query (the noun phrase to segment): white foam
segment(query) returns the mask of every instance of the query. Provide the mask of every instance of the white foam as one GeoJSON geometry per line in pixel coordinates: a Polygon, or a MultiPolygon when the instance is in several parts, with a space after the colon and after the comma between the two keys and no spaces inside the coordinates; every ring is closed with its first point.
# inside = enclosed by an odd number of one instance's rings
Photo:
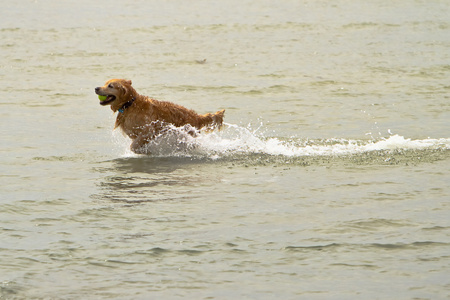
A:
{"type": "Polygon", "coordinates": [[[258,153],[271,155],[296,156],[315,156],[338,155],[345,155],[361,153],[373,151],[392,150],[397,150],[401,149],[408,150],[414,149],[418,150],[427,149],[450,149],[450,138],[414,140],[397,135],[393,135],[388,138],[376,141],[370,140],[360,140],[330,139],[314,141],[308,140],[303,141],[298,139],[281,140],[278,138],[267,138],[258,135],[244,128],[238,128],[238,134],[235,133],[230,136],[225,133],[214,133],[211,135],[205,135],[200,138],[200,145],[211,152],[218,154],[249,153],[258,153]]]}
{"type": "MultiPolygon", "coordinates": [[[[387,138],[383,138],[377,141],[367,140],[330,139],[318,140],[305,140],[293,138],[287,139],[281,139],[274,137],[267,137],[257,131],[261,128],[254,130],[231,124],[226,124],[226,128],[219,132],[203,133],[194,139],[180,128],[175,136],[162,137],[151,143],[147,150],[154,156],[175,156],[206,157],[214,159],[241,154],[262,154],[278,156],[278,155],[290,157],[311,156],[348,155],[375,151],[396,150],[450,149],[450,138],[413,140],[399,135],[393,135],[387,138]]],[[[125,156],[133,155],[129,149],[130,139],[122,139],[121,145],[127,144],[125,156]]]]}
{"type": "Polygon", "coordinates": [[[407,149],[414,149],[419,150],[429,148],[441,148],[450,149],[450,139],[448,138],[434,139],[414,140],[397,135],[393,135],[387,139],[381,140],[374,143],[370,143],[364,146],[363,150],[366,151],[386,150],[407,149]]]}

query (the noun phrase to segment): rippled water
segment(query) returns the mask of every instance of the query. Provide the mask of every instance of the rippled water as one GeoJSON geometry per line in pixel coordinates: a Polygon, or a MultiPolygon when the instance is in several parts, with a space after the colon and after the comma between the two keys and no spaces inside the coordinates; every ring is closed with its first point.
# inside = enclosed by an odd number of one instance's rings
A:
{"type": "Polygon", "coordinates": [[[96,1],[36,1],[3,3],[0,21],[0,108],[1,131],[0,182],[0,299],[380,299],[448,299],[450,263],[450,187],[449,83],[450,73],[449,3],[442,1],[219,1],[96,1]],[[129,140],[113,129],[115,115],[99,104],[93,89],[113,77],[132,79],[137,92],[163,100],[173,101],[202,113],[226,109],[224,130],[193,138],[174,128],[171,135],[160,137],[150,146],[151,156],[134,155],[129,149],[129,140]]]}

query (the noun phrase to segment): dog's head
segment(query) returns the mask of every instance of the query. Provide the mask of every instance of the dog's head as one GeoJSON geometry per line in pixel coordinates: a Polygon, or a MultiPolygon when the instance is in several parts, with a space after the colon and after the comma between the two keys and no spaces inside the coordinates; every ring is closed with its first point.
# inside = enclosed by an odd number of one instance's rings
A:
{"type": "Polygon", "coordinates": [[[107,81],[104,86],[95,88],[95,93],[100,96],[106,96],[105,100],[100,100],[100,105],[111,105],[111,110],[116,111],[122,107],[126,103],[132,99],[135,95],[136,91],[132,88],[132,84],[131,80],[119,79],[112,79],[107,81]]]}

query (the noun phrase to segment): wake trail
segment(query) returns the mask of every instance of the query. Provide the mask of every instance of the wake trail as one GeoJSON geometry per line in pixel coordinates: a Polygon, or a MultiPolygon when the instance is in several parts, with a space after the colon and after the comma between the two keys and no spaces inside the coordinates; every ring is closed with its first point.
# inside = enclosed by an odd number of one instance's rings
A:
{"type": "MultiPolygon", "coordinates": [[[[165,134],[158,137],[147,146],[148,153],[153,156],[164,157],[187,157],[217,159],[239,156],[254,155],[284,156],[290,158],[294,157],[337,156],[354,155],[380,151],[446,150],[450,150],[450,138],[438,138],[416,139],[407,138],[400,135],[394,135],[376,140],[334,139],[306,139],[291,137],[287,138],[266,136],[261,130],[261,126],[256,129],[225,123],[224,130],[200,134],[194,138],[181,128],[172,127],[169,134],[165,134]]],[[[130,141],[129,139],[118,142],[129,147],[130,141]]],[[[129,149],[124,156],[134,156],[129,149]]]]}

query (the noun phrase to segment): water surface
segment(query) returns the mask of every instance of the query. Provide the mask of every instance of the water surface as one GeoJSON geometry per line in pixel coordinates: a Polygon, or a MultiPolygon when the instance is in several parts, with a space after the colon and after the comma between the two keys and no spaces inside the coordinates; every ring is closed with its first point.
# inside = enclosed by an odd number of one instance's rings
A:
{"type": "Polygon", "coordinates": [[[277,1],[96,1],[59,2],[39,1],[3,3],[0,21],[0,108],[1,131],[0,216],[0,299],[341,299],[448,299],[450,262],[449,209],[450,190],[449,82],[450,72],[449,4],[444,1],[277,1]],[[172,101],[203,113],[226,109],[225,129],[193,139],[180,132],[157,140],[150,146],[152,155],[143,156],[130,153],[128,139],[112,129],[115,117],[109,109],[99,105],[93,89],[113,77],[131,79],[138,92],[162,100],[172,101]]]}

